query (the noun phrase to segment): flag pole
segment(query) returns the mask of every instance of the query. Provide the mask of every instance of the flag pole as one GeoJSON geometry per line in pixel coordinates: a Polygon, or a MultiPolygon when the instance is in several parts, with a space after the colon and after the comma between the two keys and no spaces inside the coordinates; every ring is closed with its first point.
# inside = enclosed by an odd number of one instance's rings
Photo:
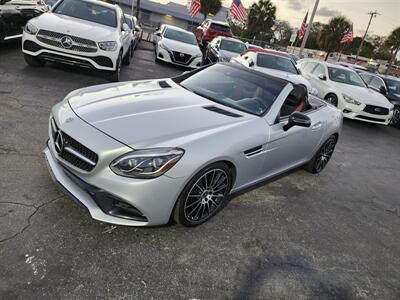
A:
{"type": "Polygon", "coordinates": [[[304,36],[302,42],[299,54],[300,58],[301,56],[307,41],[311,28],[312,28],[313,20],[317,10],[319,2],[319,0],[316,0],[311,16],[309,21],[309,25],[306,27],[306,31],[304,36]]]}

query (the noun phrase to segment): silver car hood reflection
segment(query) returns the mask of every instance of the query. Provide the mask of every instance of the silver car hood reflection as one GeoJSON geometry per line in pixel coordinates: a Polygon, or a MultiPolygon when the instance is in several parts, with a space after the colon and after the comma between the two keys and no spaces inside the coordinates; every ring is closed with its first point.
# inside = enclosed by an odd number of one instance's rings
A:
{"type": "Polygon", "coordinates": [[[223,106],[199,96],[187,90],[176,84],[171,80],[155,80],[151,81],[130,82],[104,85],[79,90],[67,97],[72,110],[83,120],[115,139],[135,149],[151,147],[174,147],[183,145],[193,140],[225,130],[229,129],[245,122],[256,121],[257,117],[223,106]],[[204,108],[209,106],[215,106],[242,116],[237,118],[217,113],[204,108]],[[170,87],[162,88],[158,82],[165,81],[170,87]]]}

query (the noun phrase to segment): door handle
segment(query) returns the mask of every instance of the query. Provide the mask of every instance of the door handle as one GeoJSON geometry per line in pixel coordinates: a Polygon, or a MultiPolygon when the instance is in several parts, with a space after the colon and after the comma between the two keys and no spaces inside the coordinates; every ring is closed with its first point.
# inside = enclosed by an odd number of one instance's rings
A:
{"type": "Polygon", "coordinates": [[[312,130],[317,130],[321,128],[322,126],[322,122],[318,122],[312,126],[312,130]]]}

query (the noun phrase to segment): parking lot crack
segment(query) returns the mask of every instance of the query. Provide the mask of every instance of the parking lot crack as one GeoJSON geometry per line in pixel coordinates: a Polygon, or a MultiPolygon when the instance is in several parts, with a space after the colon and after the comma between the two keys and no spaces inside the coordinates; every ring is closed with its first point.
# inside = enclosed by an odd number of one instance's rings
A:
{"type": "Polygon", "coordinates": [[[66,197],[63,195],[58,197],[57,197],[42,204],[37,206],[35,205],[31,205],[18,203],[10,202],[1,202],[1,203],[21,205],[34,208],[34,211],[28,216],[27,220],[27,224],[19,231],[11,236],[5,238],[0,240],[0,243],[5,243],[3,242],[9,241],[15,238],[24,232],[32,225],[31,221],[34,216],[43,208],[47,206],[60,199],[66,197]]]}

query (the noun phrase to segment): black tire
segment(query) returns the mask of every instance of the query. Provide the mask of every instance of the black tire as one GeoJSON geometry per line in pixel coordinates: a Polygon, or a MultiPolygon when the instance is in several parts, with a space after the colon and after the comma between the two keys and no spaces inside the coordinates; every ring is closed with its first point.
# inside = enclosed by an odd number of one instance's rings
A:
{"type": "Polygon", "coordinates": [[[46,62],[42,60],[30,55],[24,53],[24,58],[26,62],[29,66],[36,67],[43,67],[45,63],[46,62]]]}
{"type": "Polygon", "coordinates": [[[213,217],[225,206],[228,201],[228,197],[232,186],[232,175],[228,166],[224,163],[214,163],[200,171],[188,182],[177,201],[173,214],[174,221],[179,224],[188,227],[192,227],[197,226],[209,220],[213,217]]]}
{"type": "Polygon", "coordinates": [[[126,52],[124,59],[123,57],[122,63],[127,66],[130,65],[130,61],[133,54],[132,53],[132,45],[130,45],[128,51],[127,49],[127,54],[126,52]]]}
{"type": "Polygon", "coordinates": [[[396,106],[394,107],[393,116],[391,120],[390,124],[395,127],[400,128],[400,106],[396,106]]]}
{"type": "Polygon", "coordinates": [[[133,44],[133,42],[131,46],[132,49],[131,54],[131,58],[133,58],[134,52],[136,48],[137,44],[133,44]]]}
{"type": "Polygon", "coordinates": [[[336,95],[332,93],[329,94],[325,96],[325,100],[329,103],[335,106],[336,108],[338,105],[338,99],[336,95]]]}
{"type": "Polygon", "coordinates": [[[319,173],[325,168],[329,161],[330,160],[335,148],[337,142],[337,138],[335,135],[331,135],[320,148],[314,156],[304,167],[304,169],[311,173],[315,174],[319,173]]]}
{"type": "Polygon", "coordinates": [[[109,80],[113,82],[119,82],[120,80],[121,65],[122,61],[122,51],[121,51],[118,58],[117,63],[116,70],[111,72],[111,74],[109,76],[109,80]]]}

